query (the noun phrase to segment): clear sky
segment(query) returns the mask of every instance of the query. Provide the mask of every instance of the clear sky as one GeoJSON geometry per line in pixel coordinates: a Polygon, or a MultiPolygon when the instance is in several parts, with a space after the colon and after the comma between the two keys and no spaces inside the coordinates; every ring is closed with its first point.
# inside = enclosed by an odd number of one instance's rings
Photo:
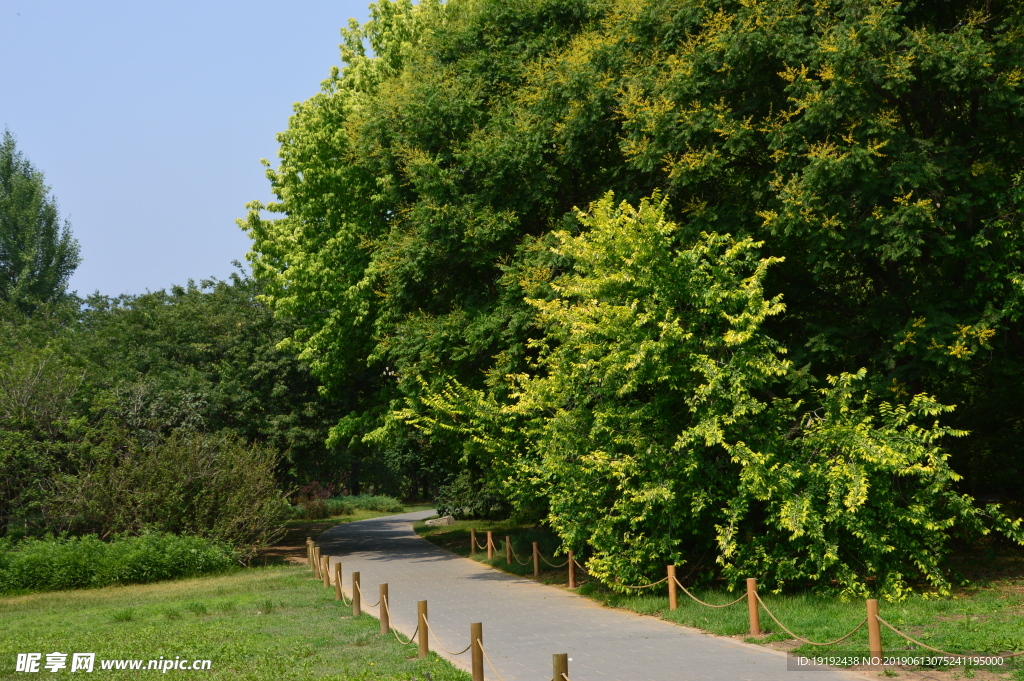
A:
{"type": "Polygon", "coordinates": [[[294,103],[315,94],[332,65],[339,65],[340,28],[352,17],[365,22],[370,0],[268,2],[264,0],[115,0],[0,0],[0,125],[14,133],[20,150],[42,172],[81,246],[83,260],[70,285],[82,295],[98,290],[103,294],[140,293],[211,276],[224,278],[233,270],[231,260],[243,261],[250,240],[235,224],[250,200],[272,200],[260,158],[276,161],[276,133],[285,129],[294,103]]]}

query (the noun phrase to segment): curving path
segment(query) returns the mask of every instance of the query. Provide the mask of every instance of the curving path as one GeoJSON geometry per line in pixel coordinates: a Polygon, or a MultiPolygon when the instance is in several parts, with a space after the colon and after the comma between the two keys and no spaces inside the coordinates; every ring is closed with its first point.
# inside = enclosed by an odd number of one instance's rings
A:
{"type": "MultiPolygon", "coordinates": [[[[360,571],[364,601],[377,602],[378,583],[388,583],[393,627],[408,637],[416,627],[416,600],[428,600],[430,628],[447,648],[458,651],[469,643],[469,623],[482,621],[484,648],[504,681],[540,681],[551,678],[553,653],[569,653],[571,681],[688,681],[701,679],[767,681],[850,681],[864,678],[838,670],[787,671],[786,656],[780,652],[706,634],[653,618],[607,608],[570,592],[509,575],[436,547],[413,533],[410,522],[435,515],[431,510],[349,523],[331,528],[318,538],[322,553],[333,556],[332,563],[342,561],[344,591],[351,596],[351,572],[360,571]]],[[[469,654],[450,656],[441,651],[432,635],[429,646],[464,669],[469,669],[469,654]]],[[[487,681],[498,678],[484,662],[487,681]]],[[[364,606],[364,610],[376,616],[379,610],[364,606]]]]}

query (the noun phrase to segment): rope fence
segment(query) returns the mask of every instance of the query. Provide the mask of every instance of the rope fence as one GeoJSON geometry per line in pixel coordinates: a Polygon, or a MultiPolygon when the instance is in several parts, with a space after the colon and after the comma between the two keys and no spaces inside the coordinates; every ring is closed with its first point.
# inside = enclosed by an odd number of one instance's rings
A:
{"type": "MultiPolygon", "coordinates": [[[[375,603],[365,603],[369,607],[377,607],[381,604],[381,599],[377,599],[379,600],[375,603]]],[[[359,589],[361,601],[363,597],[360,583],[356,583],[356,588],[359,589]]]]}
{"type": "MultiPolygon", "coordinates": [[[[499,681],[504,681],[504,680],[496,669],[491,661],[481,640],[477,638],[477,643],[481,651],[484,658],[494,674],[494,675],[498,677],[499,681]]],[[[475,675],[473,680],[476,681],[475,675]]],[[[481,681],[482,681],[482,673],[481,675],[481,681]]]]}
{"type": "MultiPolygon", "coordinates": [[[[706,607],[717,608],[726,608],[736,604],[743,600],[748,598],[748,594],[744,594],[732,601],[726,604],[712,604],[704,601],[694,595],[682,585],[682,583],[673,575],[673,579],[677,587],[682,590],[684,594],[688,596],[696,602],[706,607]]],[[[759,596],[758,599],[760,601],[759,596]]]]}
{"type": "MultiPolygon", "coordinates": [[[[748,607],[750,636],[761,636],[760,611],[764,611],[782,632],[803,644],[819,647],[833,646],[848,640],[867,626],[870,655],[877,660],[882,658],[881,625],[915,646],[952,658],[965,657],[968,653],[953,653],[926,644],[902,632],[879,615],[877,599],[866,599],[867,616],[845,635],[826,642],[815,642],[797,634],[785,625],[767,605],[757,591],[757,579],[748,578],[746,592],[728,603],[714,604],[698,598],[676,577],[676,565],[668,565],[666,576],[648,584],[635,585],[615,584],[617,588],[639,591],[667,584],[670,611],[678,608],[677,591],[681,591],[699,605],[715,609],[728,608],[746,600],[748,607]]],[[[427,614],[427,601],[417,601],[418,623],[407,641],[390,625],[392,618],[386,584],[380,584],[380,598],[374,603],[367,603],[368,607],[380,607],[381,635],[391,633],[401,645],[408,646],[418,642],[420,659],[428,656],[430,635],[438,648],[453,658],[471,651],[472,681],[484,681],[483,663],[487,664],[499,681],[504,681],[489,656],[483,643],[481,623],[471,623],[469,644],[457,652],[446,646],[431,626],[427,614]]],[[[314,578],[322,580],[325,587],[334,586],[337,600],[352,606],[354,616],[360,615],[363,597],[359,572],[352,572],[352,598],[348,601],[342,587],[342,565],[340,559],[332,564],[330,556],[324,555],[312,539],[307,538],[307,559],[314,578]]],[[[522,566],[533,562],[536,576],[540,560],[554,568],[569,566],[569,588],[575,587],[575,569],[590,573],[569,549],[566,562],[555,565],[543,556],[534,541],[532,559],[522,560],[514,551],[510,537],[506,536],[502,545],[507,562],[511,565],[513,560],[522,566]]],[[[554,654],[552,680],[570,681],[567,654],[554,654]]],[[[471,550],[486,550],[492,559],[496,546],[491,532],[487,533],[487,542],[481,545],[476,539],[476,530],[471,530],[471,550]]],[[[1007,659],[1024,655],[1023,651],[998,656],[1007,659]]]]}
{"type": "Polygon", "coordinates": [[[473,645],[472,639],[469,644],[463,649],[457,652],[452,651],[442,644],[439,638],[430,626],[429,620],[425,618],[424,621],[430,634],[433,635],[434,640],[440,648],[450,655],[457,656],[468,652],[473,645]]]}

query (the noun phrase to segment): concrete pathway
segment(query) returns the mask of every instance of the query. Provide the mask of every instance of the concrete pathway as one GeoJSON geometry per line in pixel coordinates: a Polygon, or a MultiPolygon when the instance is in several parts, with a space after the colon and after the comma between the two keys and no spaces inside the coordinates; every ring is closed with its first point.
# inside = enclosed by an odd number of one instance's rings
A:
{"type": "MultiPolygon", "coordinates": [[[[416,628],[416,601],[428,600],[430,628],[445,646],[457,652],[469,643],[469,623],[482,621],[484,648],[504,681],[542,681],[552,678],[552,653],[568,653],[571,681],[687,681],[703,679],[757,681],[851,681],[864,678],[838,670],[787,671],[786,656],[780,652],[711,635],[653,618],[608,608],[564,590],[509,575],[444,550],[415,535],[410,522],[434,515],[428,511],[354,522],[333,527],[318,538],[322,553],[333,556],[332,563],[342,561],[344,591],[351,596],[351,572],[359,571],[366,602],[377,602],[379,583],[388,583],[393,627],[408,637],[416,628]]],[[[429,647],[468,671],[470,663],[469,653],[453,657],[442,652],[431,635],[429,647]]],[[[487,681],[498,678],[484,662],[487,681]]],[[[364,611],[377,616],[377,608],[364,607],[364,611]]]]}

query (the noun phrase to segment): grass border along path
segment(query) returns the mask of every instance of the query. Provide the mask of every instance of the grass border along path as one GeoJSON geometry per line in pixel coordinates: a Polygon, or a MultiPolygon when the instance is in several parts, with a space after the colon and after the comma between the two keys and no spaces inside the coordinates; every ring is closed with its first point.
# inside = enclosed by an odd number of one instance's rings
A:
{"type": "Polygon", "coordinates": [[[278,680],[324,679],[425,680],[427,671],[434,681],[468,681],[469,676],[434,654],[422,661],[414,658],[416,651],[399,645],[392,636],[380,636],[378,620],[366,614],[356,618],[304,568],[297,566],[240,569],[230,574],[132,586],[43,593],[0,598],[0,679],[23,677],[15,669],[18,653],[42,653],[40,672],[57,678],[44,668],[48,653],[67,653],[66,667],[57,674],[70,674],[72,653],[96,653],[94,676],[98,678],[137,676],[133,671],[102,671],[101,660],[143,660],[143,669],[151,659],[211,660],[210,671],[167,671],[176,678],[278,680]]]}
{"type": "MultiPolygon", "coordinates": [[[[896,627],[930,646],[951,651],[990,654],[1024,650],[1024,582],[1019,577],[993,580],[983,588],[962,589],[952,598],[914,596],[899,604],[880,603],[880,615],[896,627]]],[[[746,601],[729,608],[706,608],[680,593],[678,610],[669,611],[666,588],[655,587],[646,593],[620,595],[595,582],[589,582],[577,572],[581,584],[574,592],[607,605],[653,616],[720,635],[731,636],[804,655],[836,654],[863,655],[868,651],[866,627],[841,645],[822,648],[798,644],[762,612],[761,625],[766,636],[750,637],[746,601]]],[[[435,545],[517,576],[533,578],[533,565],[507,564],[503,548],[504,536],[511,535],[514,552],[524,561],[531,556],[531,542],[538,541],[541,553],[554,563],[562,563],[565,557],[553,558],[560,541],[552,533],[536,527],[516,525],[508,521],[473,521],[458,521],[452,526],[427,527],[423,521],[414,523],[414,531],[435,545]],[[497,549],[493,561],[481,550],[470,556],[469,529],[476,529],[479,543],[485,543],[487,530],[493,531],[497,549]]],[[[845,601],[811,594],[777,595],[761,593],[762,600],[789,629],[812,641],[830,641],[850,631],[865,618],[865,604],[859,600],[845,601]]],[[[883,648],[887,654],[910,656],[928,654],[883,628],[883,648]]],[[[709,603],[724,604],[734,600],[739,593],[716,589],[696,589],[693,594],[709,603]]],[[[567,588],[567,568],[553,569],[541,563],[540,582],[567,588]]],[[[1024,658],[1015,658],[1001,672],[1012,672],[1014,678],[1024,679],[1024,658]]],[[[960,668],[953,675],[972,679],[976,670],[960,668]]]]}

